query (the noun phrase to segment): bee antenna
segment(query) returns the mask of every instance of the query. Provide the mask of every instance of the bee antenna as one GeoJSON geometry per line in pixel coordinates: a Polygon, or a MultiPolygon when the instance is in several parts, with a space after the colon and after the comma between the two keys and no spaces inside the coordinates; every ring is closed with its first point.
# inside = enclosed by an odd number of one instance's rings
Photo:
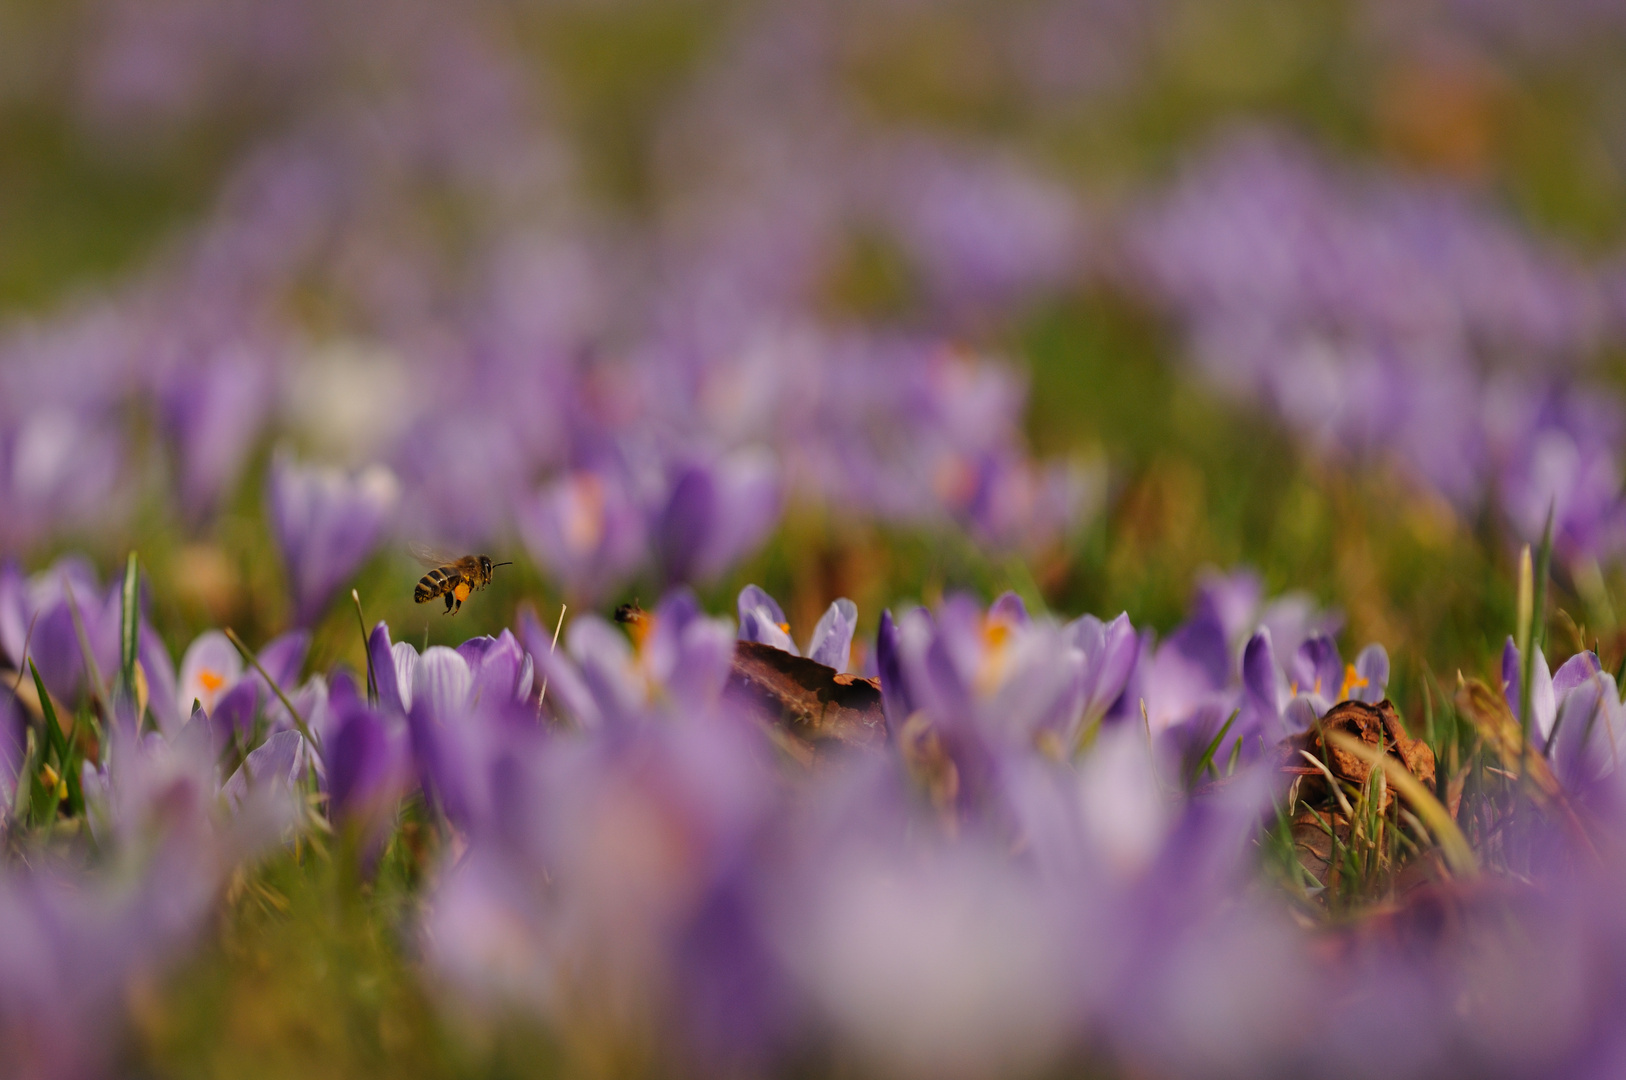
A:
{"type": "Polygon", "coordinates": [[[493,569],[497,567],[508,565],[513,565],[512,561],[504,561],[506,562],[492,563],[493,569]]]}

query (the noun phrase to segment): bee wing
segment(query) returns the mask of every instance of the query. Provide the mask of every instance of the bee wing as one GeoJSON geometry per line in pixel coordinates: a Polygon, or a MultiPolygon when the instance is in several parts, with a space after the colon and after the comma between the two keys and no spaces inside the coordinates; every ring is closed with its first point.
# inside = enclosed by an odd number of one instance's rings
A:
{"type": "Polygon", "coordinates": [[[414,559],[426,568],[433,569],[457,563],[460,559],[456,556],[430,546],[413,542],[408,544],[408,550],[414,559]]]}

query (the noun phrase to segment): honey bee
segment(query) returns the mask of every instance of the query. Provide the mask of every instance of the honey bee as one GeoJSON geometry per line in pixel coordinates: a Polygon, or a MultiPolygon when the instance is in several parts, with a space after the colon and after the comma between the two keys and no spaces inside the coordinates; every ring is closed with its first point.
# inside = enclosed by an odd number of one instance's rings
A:
{"type": "Polygon", "coordinates": [[[486,554],[472,554],[456,559],[450,559],[436,553],[415,548],[412,553],[425,565],[431,567],[416,585],[414,592],[415,602],[422,604],[444,594],[446,613],[455,614],[472,591],[485,588],[491,581],[493,570],[497,567],[512,564],[508,562],[493,563],[486,554]]]}
{"type": "Polygon", "coordinates": [[[615,621],[626,626],[635,643],[641,647],[651,628],[653,620],[635,599],[629,603],[623,603],[616,608],[614,614],[615,621]]]}

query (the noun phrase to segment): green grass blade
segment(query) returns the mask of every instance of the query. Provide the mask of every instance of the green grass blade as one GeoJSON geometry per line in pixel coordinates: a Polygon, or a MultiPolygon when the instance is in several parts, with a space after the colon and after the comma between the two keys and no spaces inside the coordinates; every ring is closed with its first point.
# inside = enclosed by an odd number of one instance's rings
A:
{"type": "MultiPolygon", "coordinates": [[[[1527,645],[1521,656],[1520,712],[1519,716],[1522,738],[1520,750],[1520,776],[1525,776],[1524,759],[1528,752],[1529,734],[1534,723],[1533,710],[1533,678],[1536,653],[1541,649],[1548,575],[1550,571],[1554,506],[1550,504],[1531,584],[1532,593],[1527,626],[1521,627],[1521,635],[1527,645]]],[[[1521,581],[1521,608],[1523,604],[1524,585],[1521,581]]]]}
{"type": "Polygon", "coordinates": [[[1191,776],[1191,783],[1195,784],[1212,765],[1216,751],[1240,714],[1240,708],[1233,711],[1205,749],[1191,776]]]}
{"type": "Polygon", "coordinates": [[[231,626],[224,629],[225,635],[242,656],[265,681],[288,712],[295,726],[317,757],[325,762],[323,750],[304,720],[279,685],[264,668],[255,654],[243,642],[231,626]]]}
{"type": "Polygon", "coordinates": [[[366,666],[368,706],[376,708],[378,703],[377,681],[375,676],[367,628],[358,590],[353,588],[352,597],[358,620],[366,666]]]}
{"type": "Polygon", "coordinates": [[[75,813],[81,813],[84,806],[79,774],[79,756],[74,745],[69,743],[61,726],[54,706],[34,663],[30,659],[29,666],[39,698],[47,736],[51,747],[55,751],[61,774],[67,785],[70,810],[75,813]]]}
{"type": "Polygon", "coordinates": [[[1338,731],[1327,731],[1326,736],[1332,744],[1383,771],[1387,782],[1401,798],[1406,800],[1436,839],[1448,864],[1455,873],[1464,876],[1472,876],[1478,873],[1478,862],[1470,844],[1444,806],[1402,763],[1390,755],[1375,750],[1362,741],[1338,731]]]}
{"type": "Polygon", "coordinates": [[[139,638],[139,571],[137,554],[132,550],[128,557],[121,597],[121,689],[132,701],[135,697],[135,666],[137,662],[139,638]]]}

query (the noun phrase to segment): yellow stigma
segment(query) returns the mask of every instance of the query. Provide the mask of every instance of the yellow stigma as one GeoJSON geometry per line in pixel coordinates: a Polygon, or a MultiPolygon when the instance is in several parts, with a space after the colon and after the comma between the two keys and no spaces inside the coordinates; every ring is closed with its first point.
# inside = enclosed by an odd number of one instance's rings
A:
{"type": "Polygon", "coordinates": [[[780,630],[788,635],[790,628],[788,622],[782,622],[777,625],[780,630]]]}
{"type": "Polygon", "coordinates": [[[212,694],[220,689],[224,684],[225,680],[223,676],[211,670],[205,669],[199,673],[199,682],[206,691],[212,694]]]}
{"type": "Polygon", "coordinates": [[[1006,664],[1006,650],[1011,634],[1011,626],[1003,620],[984,618],[982,633],[986,648],[975,679],[975,688],[981,694],[986,695],[992,693],[1004,679],[1006,664]]]}
{"type": "Polygon", "coordinates": [[[1370,680],[1360,676],[1353,664],[1347,664],[1339,697],[1340,701],[1349,700],[1354,689],[1368,687],[1370,680]]]}

